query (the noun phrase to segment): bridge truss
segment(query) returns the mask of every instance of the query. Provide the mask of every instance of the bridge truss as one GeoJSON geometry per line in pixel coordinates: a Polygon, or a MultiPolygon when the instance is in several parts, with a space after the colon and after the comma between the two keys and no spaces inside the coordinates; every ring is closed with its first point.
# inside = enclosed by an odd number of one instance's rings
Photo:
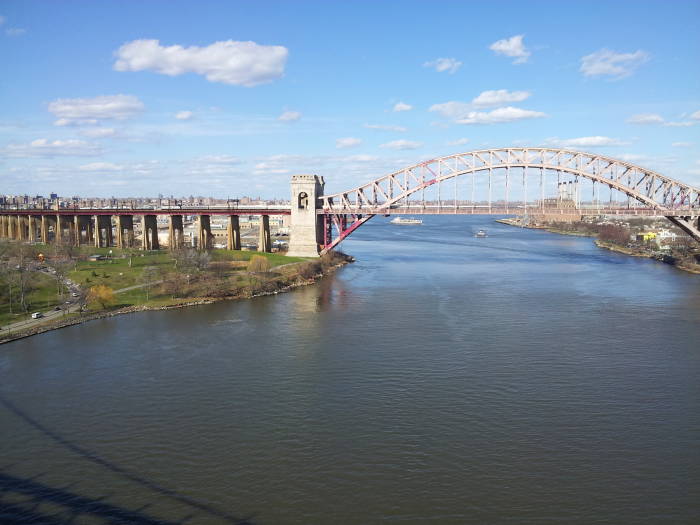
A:
{"type": "Polygon", "coordinates": [[[664,216],[700,242],[700,189],[630,163],[601,155],[561,149],[543,148],[500,148],[463,153],[433,159],[405,168],[344,192],[319,197],[318,213],[323,215],[324,239],[322,253],[332,249],[363,224],[376,215],[405,214],[471,214],[610,215],[664,216]]]}

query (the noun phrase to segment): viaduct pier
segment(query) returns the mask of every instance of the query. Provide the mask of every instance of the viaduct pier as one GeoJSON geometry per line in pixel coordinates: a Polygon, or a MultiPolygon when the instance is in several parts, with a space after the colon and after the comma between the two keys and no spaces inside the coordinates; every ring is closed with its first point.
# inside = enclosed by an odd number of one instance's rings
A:
{"type": "Polygon", "coordinates": [[[161,248],[158,232],[158,217],[167,216],[168,246],[171,250],[184,247],[184,217],[195,217],[198,249],[207,250],[213,247],[211,216],[225,216],[227,228],[227,249],[241,250],[240,216],[259,216],[258,250],[265,252],[272,251],[270,224],[270,216],[290,216],[289,207],[251,208],[171,208],[149,209],[119,208],[93,209],[58,207],[54,209],[23,208],[19,209],[0,209],[0,238],[31,242],[41,242],[47,244],[55,242],[83,246],[130,248],[141,248],[145,250],[156,250],[161,248]],[[136,234],[137,229],[140,233],[140,240],[136,234]]]}

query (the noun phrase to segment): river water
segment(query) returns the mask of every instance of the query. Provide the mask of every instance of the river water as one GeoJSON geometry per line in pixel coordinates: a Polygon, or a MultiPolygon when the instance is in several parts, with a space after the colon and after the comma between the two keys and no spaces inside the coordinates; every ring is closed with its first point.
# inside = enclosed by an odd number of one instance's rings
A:
{"type": "Polygon", "coordinates": [[[276,524],[453,523],[697,523],[700,516],[700,278],[653,261],[623,256],[596,248],[590,240],[501,226],[487,217],[426,217],[423,226],[397,226],[375,217],[342,246],[358,260],[320,283],[281,295],[172,311],[150,312],[100,320],[0,346],[0,523],[237,523],[276,524]],[[478,228],[488,229],[489,238],[473,238],[478,228]]]}

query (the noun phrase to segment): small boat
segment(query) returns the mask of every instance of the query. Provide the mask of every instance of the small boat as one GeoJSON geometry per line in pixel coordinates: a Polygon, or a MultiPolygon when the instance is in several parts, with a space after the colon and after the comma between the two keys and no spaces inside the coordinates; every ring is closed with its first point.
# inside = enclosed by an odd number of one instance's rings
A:
{"type": "Polygon", "coordinates": [[[481,229],[476,232],[475,237],[479,238],[483,238],[488,237],[488,235],[486,231],[481,229]]]}
{"type": "Polygon", "coordinates": [[[396,217],[390,221],[392,224],[407,225],[418,225],[422,224],[423,221],[421,219],[409,218],[396,217]]]}

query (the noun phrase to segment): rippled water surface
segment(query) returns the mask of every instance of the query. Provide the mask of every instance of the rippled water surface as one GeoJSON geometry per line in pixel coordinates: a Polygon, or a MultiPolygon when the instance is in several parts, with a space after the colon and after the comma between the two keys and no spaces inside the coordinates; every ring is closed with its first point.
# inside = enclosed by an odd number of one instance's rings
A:
{"type": "Polygon", "coordinates": [[[632,258],[597,249],[590,240],[500,226],[487,218],[426,217],[422,227],[395,226],[378,217],[362,228],[342,248],[359,259],[322,283],[279,296],[172,311],[144,313],[101,320],[0,346],[0,522],[85,523],[572,523],[697,523],[700,511],[700,278],[652,261],[632,258]],[[479,227],[490,231],[486,240],[472,237],[479,227]]]}

